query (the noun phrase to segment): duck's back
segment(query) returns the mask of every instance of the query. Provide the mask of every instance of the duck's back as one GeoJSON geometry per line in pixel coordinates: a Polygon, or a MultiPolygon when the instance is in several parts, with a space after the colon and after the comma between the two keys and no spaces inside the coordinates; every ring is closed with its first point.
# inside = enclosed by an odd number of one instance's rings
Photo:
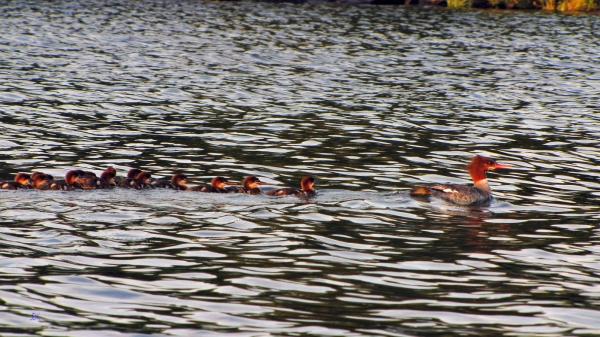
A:
{"type": "Polygon", "coordinates": [[[484,190],[476,187],[456,184],[444,184],[442,185],[435,185],[427,187],[430,189],[433,196],[460,205],[470,205],[487,202],[487,201],[491,200],[492,196],[490,192],[484,190]]]}
{"type": "Polygon", "coordinates": [[[173,189],[177,189],[177,186],[170,181],[161,179],[159,180],[157,180],[151,183],[152,188],[158,188],[173,189]]]}
{"type": "Polygon", "coordinates": [[[299,196],[310,196],[315,194],[315,192],[313,191],[306,191],[302,189],[294,188],[283,188],[279,189],[273,190],[266,192],[265,191],[265,195],[272,196],[284,196],[288,195],[299,196]]]}

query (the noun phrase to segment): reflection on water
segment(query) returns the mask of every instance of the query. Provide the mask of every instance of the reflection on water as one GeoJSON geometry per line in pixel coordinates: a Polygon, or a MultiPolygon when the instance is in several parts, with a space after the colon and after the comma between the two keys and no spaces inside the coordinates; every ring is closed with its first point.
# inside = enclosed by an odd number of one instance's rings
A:
{"type": "Polygon", "coordinates": [[[600,333],[598,304],[600,278],[598,138],[599,54],[596,16],[452,11],[402,7],[144,1],[36,4],[18,1],[0,6],[0,70],[5,80],[0,84],[0,179],[11,179],[16,172],[40,170],[60,177],[75,166],[99,173],[111,164],[123,175],[131,167],[142,168],[161,178],[182,171],[198,185],[219,174],[237,182],[250,173],[275,186],[297,186],[302,175],[316,176],[319,195],[309,198],[203,194],[183,191],[0,191],[0,331],[24,335],[77,336],[85,335],[266,336],[316,335],[347,336],[534,335],[555,336],[600,333]],[[411,186],[442,182],[470,183],[463,167],[474,153],[486,154],[514,167],[488,174],[496,199],[487,207],[471,208],[409,199],[407,191],[411,186]]]}

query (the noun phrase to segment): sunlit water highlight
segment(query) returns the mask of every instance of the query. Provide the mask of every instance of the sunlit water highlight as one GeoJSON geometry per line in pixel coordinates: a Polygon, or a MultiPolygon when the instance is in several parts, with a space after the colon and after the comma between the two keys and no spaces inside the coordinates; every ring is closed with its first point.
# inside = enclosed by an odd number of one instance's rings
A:
{"type": "Polygon", "coordinates": [[[297,186],[302,175],[314,175],[319,193],[311,198],[202,194],[183,191],[0,191],[0,333],[55,336],[435,336],[456,335],[555,336],[600,334],[599,161],[600,52],[598,16],[464,11],[403,7],[142,1],[40,4],[18,1],[0,6],[0,108],[0,179],[11,179],[16,172],[39,170],[61,176],[74,167],[100,172],[112,164],[122,176],[130,167],[139,167],[160,178],[182,171],[199,185],[219,174],[237,182],[250,173],[271,184],[265,188],[297,186]],[[488,174],[496,199],[489,205],[473,208],[412,200],[407,192],[411,186],[442,182],[470,183],[463,166],[478,152],[514,166],[488,174]]]}

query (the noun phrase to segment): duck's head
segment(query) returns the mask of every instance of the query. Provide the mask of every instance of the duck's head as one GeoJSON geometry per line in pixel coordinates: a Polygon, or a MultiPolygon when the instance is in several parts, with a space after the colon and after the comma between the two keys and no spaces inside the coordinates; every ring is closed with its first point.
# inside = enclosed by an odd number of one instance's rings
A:
{"type": "Polygon", "coordinates": [[[114,178],[116,176],[117,172],[115,168],[111,166],[112,167],[108,167],[103,173],[105,173],[109,176],[112,176],[114,178]]]}
{"type": "Polygon", "coordinates": [[[173,175],[171,181],[174,185],[178,186],[187,187],[187,176],[184,174],[181,173],[177,173],[173,175]]]}
{"type": "Polygon", "coordinates": [[[217,176],[213,178],[210,185],[218,189],[225,189],[226,185],[235,185],[235,183],[230,183],[226,178],[219,176],[217,176]]]}
{"type": "Polygon", "coordinates": [[[313,185],[315,181],[314,177],[306,176],[301,180],[301,186],[302,190],[307,191],[314,191],[313,185]]]}
{"type": "Polygon", "coordinates": [[[147,172],[141,172],[134,178],[141,181],[146,184],[150,183],[151,178],[151,174],[147,172]]]}
{"type": "Polygon", "coordinates": [[[14,181],[16,182],[22,184],[20,185],[29,186],[33,186],[33,182],[31,178],[31,175],[26,173],[19,173],[15,176],[14,181]]]}
{"type": "Polygon", "coordinates": [[[83,174],[83,171],[79,170],[71,170],[67,172],[65,176],[65,182],[70,185],[72,185],[77,181],[75,180],[83,174]]]}
{"type": "Polygon", "coordinates": [[[53,176],[42,172],[36,171],[31,174],[31,177],[32,181],[39,180],[52,180],[54,179],[53,176]]]}
{"type": "Polygon", "coordinates": [[[254,176],[247,176],[243,181],[243,186],[248,189],[260,188],[260,185],[264,185],[265,183],[260,181],[259,178],[258,178],[254,176]]]}
{"type": "Polygon", "coordinates": [[[128,179],[132,179],[136,178],[139,173],[142,173],[141,169],[133,168],[128,171],[127,176],[128,179]]]}
{"type": "Polygon", "coordinates": [[[108,171],[105,170],[100,176],[101,180],[102,179],[109,183],[108,184],[112,185],[116,185],[114,179],[116,175],[116,170],[115,173],[108,171]]]}
{"type": "Polygon", "coordinates": [[[36,187],[49,180],[53,180],[53,176],[51,176],[51,175],[39,172],[33,172],[35,173],[31,175],[32,185],[36,187]]]}
{"type": "Polygon", "coordinates": [[[476,155],[466,167],[468,171],[474,182],[477,182],[486,178],[485,172],[496,169],[501,168],[507,168],[512,166],[508,164],[502,164],[498,163],[493,159],[480,155],[476,155]]]}

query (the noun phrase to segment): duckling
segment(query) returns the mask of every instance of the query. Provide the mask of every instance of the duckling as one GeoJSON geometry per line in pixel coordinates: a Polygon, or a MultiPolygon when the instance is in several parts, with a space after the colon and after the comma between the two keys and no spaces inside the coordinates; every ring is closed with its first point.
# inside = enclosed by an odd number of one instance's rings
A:
{"type": "Polygon", "coordinates": [[[49,190],[52,183],[53,183],[54,177],[51,175],[37,171],[32,173],[31,178],[34,189],[41,190],[49,190]]]}
{"type": "Polygon", "coordinates": [[[188,190],[209,193],[228,193],[231,191],[227,189],[227,185],[235,185],[235,183],[230,183],[226,178],[219,176],[213,178],[210,185],[198,186],[193,187],[188,190]]]}
{"type": "Polygon", "coordinates": [[[153,188],[164,188],[182,190],[188,190],[187,183],[187,176],[181,173],[177,173],[172,176],[171,181],[168,181],[160,179],[153,182],[151,184],[153,188]]]}
{"type": "Polygon", "coordinates": [[[141,170],[136,168],[133,168],[128,171],[126,178],[116,176],[116,169],[115,171],[115,175],[114,180],[116,185],[118,186],[122,183],[121,182],[127,179],[135,179],[138,174],[142,172],[141,170]]]}
{"type": "Polygon", "coordinates": [[[244,193],[253,195],[260,194],[262,193],[260,186],[266,183],[260,181],[260,179],[254,176],[249,176],[245,177],[242,183],[242,187],[235,188],[231,189],[230,193],[244,193]]]}
{"type": "Polygon", "coordinates": [[[301,189],[293,188],[283,188],[269,191],[265,193],[265,195],[274,196],[292,195],[299,196],[313,196],[316,192],[313,187],[314,181],[315,183],[315,179],[309,176],[305,176],[301,181],[301,189]]]}
{"type": "Polygon", "coordinates": [[[150,184],[151,174],[147,172],[143,172],[138,173],[136,177],[133,179],[129,179],[129,178],[122,181],[118,186],[122,188],[146,189],[152,188],[150,184]]]}
{"type": "Polygon", "coordinates": [[[19,189],[30,189],[33,187],[33,183],[31,179],[31,175],[30,175],[26,173],[19,173],[15,176],[14,181],[0,181],[0,189],[16,190],[19,189]]]}
{"type": "Polygon", "coordinates": [[[71,170],[66,173],[65,178],[64,180],[54,180],[50,185],[49,189],[52,190],[63,190],[68,191],[75,190],[76,188],[75,181],[78,176],[79,176],[79,172],[76,170],[71,170]]]}

